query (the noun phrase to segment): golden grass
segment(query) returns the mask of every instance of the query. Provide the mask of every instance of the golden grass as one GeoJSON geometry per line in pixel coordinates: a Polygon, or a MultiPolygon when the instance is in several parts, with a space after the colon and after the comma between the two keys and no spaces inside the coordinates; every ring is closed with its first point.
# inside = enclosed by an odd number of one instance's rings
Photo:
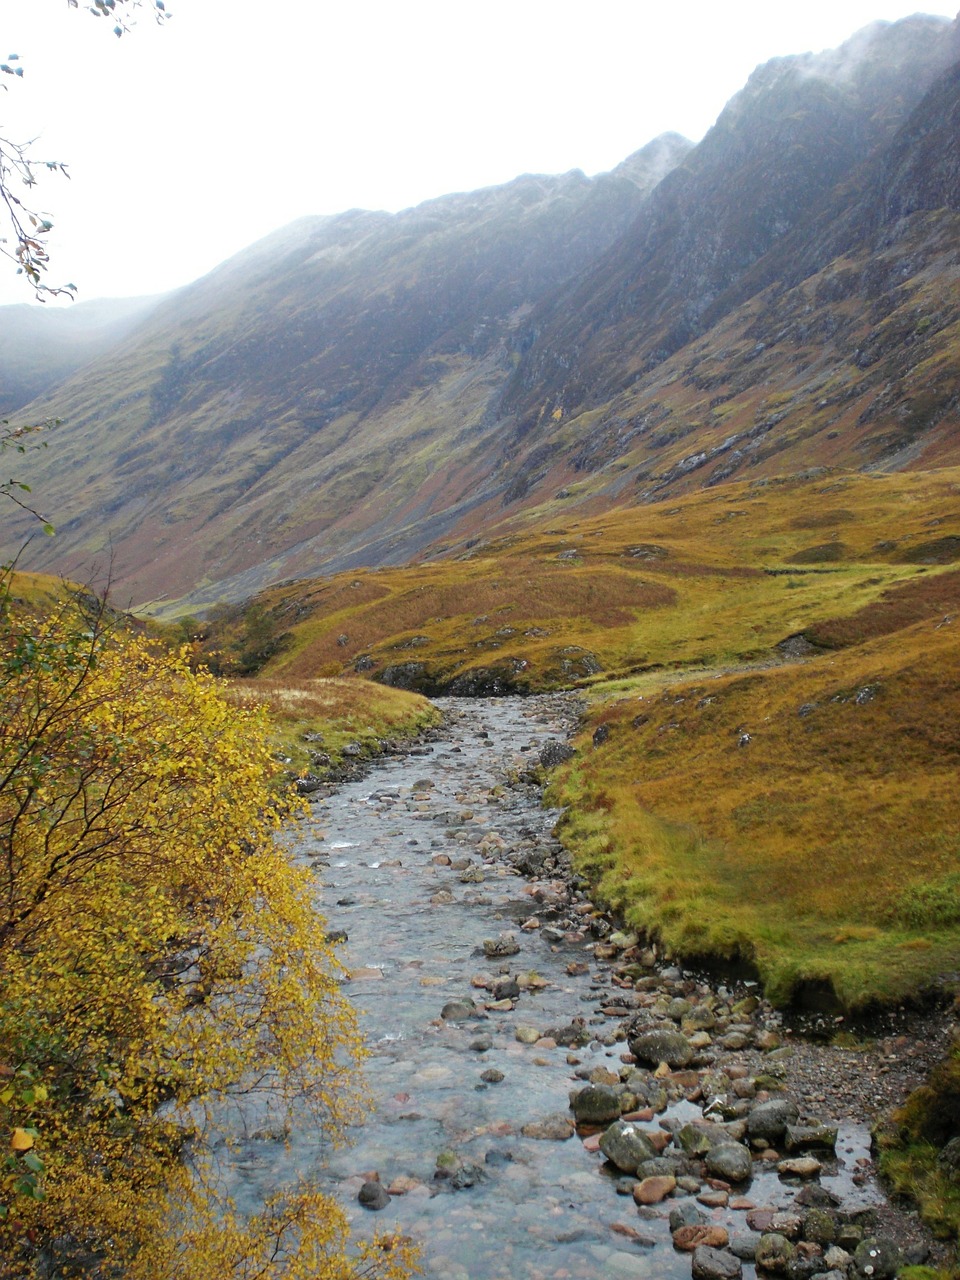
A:
{"type": "Polygon", "coordinates": [[[946,562],[960,544],[960,469],[884,476],[835,472],[736,485],[575,521],[546,520],[454,559],[285,584],[212,625],[206,646],[223,651],[226,670],[239,654],[270,653],[261,674],[299,692],[277,699],[283,715],[300,711],[315,676],[415,666],[425,687],[442,688],[458,677],[495,667],[521,690],[577,686],[588,690],[592,708],[577,758],[560,777],[553,798],[569,807],[564,834],[579,861],[634,923],[678,952],[750,957],[777,999],[785,1000],[808,981],[831,983],[846,1006],[899,998],[958,966],[960,923],[949,913],[960,865],[960,571],[946,562]],[[796,637],[819,646],[797,662],[796,637]],[[610,737],[595,749],[590,736],[603,723],[610,737]]]}
{"type": "Polygon", "coordinates": [[[411,737],[440,721],[440,714],[431,703],[415,694],[355,680],[328,678],[317,679],[295,684],[273,679],[239,679],[230,682],[229,693],[241,705],[264,704],[268,707],[278,753],[288,760],[290,769],[300,774],[311,768],[310,750],[318,750],[328,754],[335,765],[342,759],[344,745],[357,742],[365,756],[376,754],[382,740],[398,740],[411,737]]]}
{"type": "Polygon", "coordinates": [[[612,703],[598,695],[581,742],[580,759],[556,782],[552,801],[571,807],[565,835],[577,859],[603,876],[603,889],[633,923],[657,935],[678,952],[740,953],[755,961],[773,995],[786,1000],[805,979],[830,977],[841,1000],[849,1006],[900,996],[955,964],[960,956],[960,790],[956,785],[960,754],[960,631],[927,621],[895,635],[815,661],[754,672],[629,693],[622,683],[612,703]],[[601,722],[610,734],[602,745],[592,748],[590,735],[601,722]]]}

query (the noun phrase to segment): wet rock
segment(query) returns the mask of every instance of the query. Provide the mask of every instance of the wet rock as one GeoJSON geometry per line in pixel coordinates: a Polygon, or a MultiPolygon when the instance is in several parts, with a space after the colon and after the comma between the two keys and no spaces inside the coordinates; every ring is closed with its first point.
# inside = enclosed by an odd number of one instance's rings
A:
{"type": "Polygon", "coordinates": [[[505,1077],[503,1072],[495,1068],[488,1068],[481,1073],[481,1080],[486,1083],[499,1083],[503,1081],[505,1077]]]}
{"type": "Polygon", "coordinates": [[[515,1040],[522,1044],[531,1045],[537,1042],[541,1037],[541,1033],[539,1029],[529,1026],[520,1025],[515,1029],[515,1040]]]}
{"type": "Polygon", "coordinates": [[[740,1144],[726,1142],[712,1147],[706,1154],[706,1167],[714,1175],[727,1181],[736,1183],[748,1181],[752,1175],[752,1163],[750,1152],[740,1144]]]}
{"type": "Polygon", "coordinates": [[[777,1143],[784,1135],[789,1125],[795,1125],[799,1114],[796,1105],[789,1099],[778,1098],[758,1103],[753,1106],[747,1119],[747,1131],[750,1139],[761,1139],[769,1143],[777,1143]]]}
{"type": "Polygon", "coordinates": [[[729,1249],[735,1256],[745,1261],[754,1261],[758,1244],[761,1238],[760,1233],[747,1231],[736,1234],[730,1237],[729,1249]]]}
{"type": "Polygon", "coordinates": [[[802,1232],[804,1239],[825,1246],[830,1246],[835,1241],[837,1233],[837,1225],[834,1216],[826,1209],[814,1207],[808,1210],[804,1217],[802,1232]]]}
{"type": "Polygon", "coordinates": [[[663,1061],[671,1068],[685,1067],[693,1060],[694,1050],[682,1032],[670,1027],[659,1027],[642,1032],[629,1042],[630,1050],[638,1060],[656,1066],[663,1061]]]}
{"type": "Polygon", "coordinates": [[[814,1149],[834,1150],[837,1142],[837,1130],[836,1126],[821,1124],[801,1126],[790,1123],[786,1129],[785,1138],[785,1147],[788,1152],[804,1151],[814,1149]]]}
{"type": "Polygon", "coordinates": [[[633,1198],[638,1205],[652,1205],[660,1203],[676,1189],[676,1179],[671,1176],[657,1176],[646,1178],[632,1188],[633,1198]]]}
{"type": "Polygon", "coordinates": [[[694,1251],[692,1262],[692,1274],[695,1280],[735,1280],[742,1275],[741,1261],[729,1251],[700,1245],[694,1251]]]}
{"type": "Polygon", "coordinates": [[[609,1085],[591,1084],[571,1093],[570,1104],[577,1122],[588,1124],[604,1124],[620,1118],[621,1110],[621,1097],[620,1090],[609,1085]]]}
{"type": "Polygon", "coordinates": [[[483,1036],[471,1042],[469,1049],[478,1053],[484,1053],[489,1051],[493,1046],[493,1039],[489,1036],[483,1036]]]}
{"type": "Polygon", "coordinates": [[[457,1191],[468,1189],[485,1180],[486,1176],[484,1169],[477,1164],[463,1164],[452,1173],[448,1180],[448,1184],[452,1190],[457,1191]]]}
{"type": "Polygon", "coordinates": [[[600,1140],[599,1149],[606,1158],[623,1172],[636,1173],[640,1165],[646,1161],[656,1158],[656,1151],[642,1131],[632,1123],[622,1120],[618,1120],[607,1128],[600,1140]]]}
{"type": "Polygon", "coordinates": [[[820,1161],[811,1156],[790,1158],[779,1161],[777,1165],[777,1171],[781,1176],[808,1179],[818,1177],[822,1167],[820,1161]]]}
{"type": "Polygon", "coordinates": [[[802,1231],[803,1219],[799,1214],[786,1210],[776,1211],[770,1221],[770,1229],[772,1233],[780,1234],[792,1241],[798,1239],[802,1231]]]}
{"type": "Polygon", "coordinates": [[[796,1249],[793,1244],[782,1234],[771,1232],[762,1235],[756,1247],[755,1262],[758,1270],[779,1274],[786,1274],[796,1249]]]}
{"type": "Polygon", "coordinates": [[[853,1259],[855,1274],[865,1280],[892,1280],[897,1274],[902,1262],[901,1251],[894,1242],[885,1238],[871,1237],[862,1241],[856,1248],[853,1259]]]}
{"type": "Polygon", "coordinates": [[[560,1113],[548,1116],[539,1121],[530,1122],[522,1127],[521,1132],[525,1137],[539,1140],[558,1141],[565,1141],[574,1135],[575,1127],[568,1115],[560,1113]]]}
{"type": "Polygon", "coordinates": [[[726,1247],[729,1241],[728,1231],[721,1226],[709,1224],[699,1224],[695,1225],[683,1226],[672,1233],[672,1240],[675,1248],[684,1252],[692,1252],[700,1247],[722,1249],[726,1247]]]}
{"type": "Polygon", "coordinates": [[[385,1208],[390,1202],[390,1195],[384,1186],[378,1181],[369,1180],[363,1183],[357,1197],[359,1203],[367,1209],[376,1211],[385,1208]]]}
{"type": "Polygon", "coordinates": [[[694,1202],[688,1200],[680,1202],[676,1207],[670,1209],[668,1221],[670,1230],[672,1234],[676,1232],[682,1227],[703,1225],[705,1219],[694,1202]]]}
{"type": "Polygon", "coordinates": [[[488,939],[483,941],[482,948],[485,955],[490,958],[506,957],[518,954],[520,950],[520,945],[513,933],[506,932],[498,935],[497,939],[488,939]]]}
{"type": "Polygon", "coordinates": [[[472,1000],[464,998],[452,1000],[446,1003],[441,1010],[440,1017],[445,1021],[457,1022],[475,1019],[482,1016],[480,1012],[472,1000]]]}
{"type": "Polygon", "coordinates": [[[726,1131],[719,1125],[708,1122],[691,1122],[681,1127],[674,1135],[674,1141],[686,1155],[695,1156],[706,1155],[712,1148],[729,1142],[729,1137],[726,1131]]]}

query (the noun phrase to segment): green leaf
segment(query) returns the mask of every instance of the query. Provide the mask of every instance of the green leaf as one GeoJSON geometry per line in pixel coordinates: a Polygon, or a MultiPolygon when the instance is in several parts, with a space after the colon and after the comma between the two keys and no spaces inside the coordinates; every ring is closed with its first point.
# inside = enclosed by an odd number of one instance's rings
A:
{"type": "Polygon", "coordinates": [[[45,1172],[45,1165],[41,1158],[31,1151],[26,1153],[23,1157],[23,1164],[34,1173],[41,1174],[45,1172]]]}

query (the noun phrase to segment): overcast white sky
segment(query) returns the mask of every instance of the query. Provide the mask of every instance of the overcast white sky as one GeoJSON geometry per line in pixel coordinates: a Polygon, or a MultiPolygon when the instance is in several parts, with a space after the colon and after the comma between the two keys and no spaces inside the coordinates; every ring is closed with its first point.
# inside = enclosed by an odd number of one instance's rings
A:
{"type": "MultiPolygon", "coordinates": [[[[918,10],[954,17],[958,0],[807,0],[801,5],[757,0],[404,0],[165,0],[174,17],[160,29],[144,13],[131,33],[117,40],[104,20],[68,8],[65,0],[0,0],[0,59],[18,53],[25,75],[0,96],[0,133],[19,140],[36,137],[35,155],[68,163],[72,180],[45,179],[36,200],[56,223],[49,283],[74,282],[80,299],[159,292],[189,282],[253,241],[300,216],[360,207],[396,210],[445,193],[504,182],[521,172],[606,171],[660,132],[674,129],[697,141],[758,63],[777,55],[834,46],[872,19],[895,19],[918,10]]],[[[30,290],[0,263],[0,302],[29,301],[30,290]]]]}

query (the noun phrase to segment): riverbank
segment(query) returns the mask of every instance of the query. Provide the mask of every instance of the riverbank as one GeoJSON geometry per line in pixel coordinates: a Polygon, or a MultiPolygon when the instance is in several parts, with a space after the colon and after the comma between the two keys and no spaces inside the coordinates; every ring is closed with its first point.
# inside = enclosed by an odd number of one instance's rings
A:
{"type": "Polygon", "coordinates": [[[622,1277],[626,1280],[689,1280],[694,1261],[677,1243],[670,1216],[678,1212],[709,1228],[748,1278],[757,1270],[749,1254],[778,1213],[809,1276],[854,1264],[856,1238],[877,1233],[912,1260],[944,1264],[946,1256],[911,1215],[887,1206],[869,1154],[869,1125],[878,1110],[919,1079],[936,1042],[934,1023],[897,1025],[878,1040],[841,1049],[806,1042],[750,987],[727,986],[668,964],[618,932],[581,883],[551,831],[559,813],[540,808],[538,760],[555,758],[577,710],[569,698],[552,697],[446,702],[444,732],[406,757],[391,757],[315,806],[297,834],[294,856],[317,869],[320,900],[331,930],[346,934],[342,953],[370,1047],[371,1112],[351,1151],[327,1155],[312,1133],[272,1135],[268,1121],[250,1118],[231,1190],[242,1206],[258,1202],[281,1169],[318,1170],[360,1228],[376,1226],[419,1242],[426,1274],[457,1280],[622,1277]],[[599,1152],[600,1132],[570,1108],[570,1093],[588,1086],[609,1090],[618,1111],[650,1138],[665,1165],[619,1172],[599,1152]],[[837,1126],[836,1146],[790,1153],[785,1139],[747,1131],[755,1109],[786,1098],[796,1110],[795,1127],[837,1126]],[[721,1136],[746,1151],[745,1180],[719,1175],[702,1149],[684,1150],[681,1132],[694,1129],[692,1148],[721,1136]],[[687,1061],[671,1067],[637,1057],[637,1040],[644,1031],[674,1031],[691,1047],[687,1061]],[[834,1244],[803,1237],[815,1230],[852,1246],[827,1257],[834,1244]],[[651,1178],[664,1197],[645,1204],[651,1178]]]}

